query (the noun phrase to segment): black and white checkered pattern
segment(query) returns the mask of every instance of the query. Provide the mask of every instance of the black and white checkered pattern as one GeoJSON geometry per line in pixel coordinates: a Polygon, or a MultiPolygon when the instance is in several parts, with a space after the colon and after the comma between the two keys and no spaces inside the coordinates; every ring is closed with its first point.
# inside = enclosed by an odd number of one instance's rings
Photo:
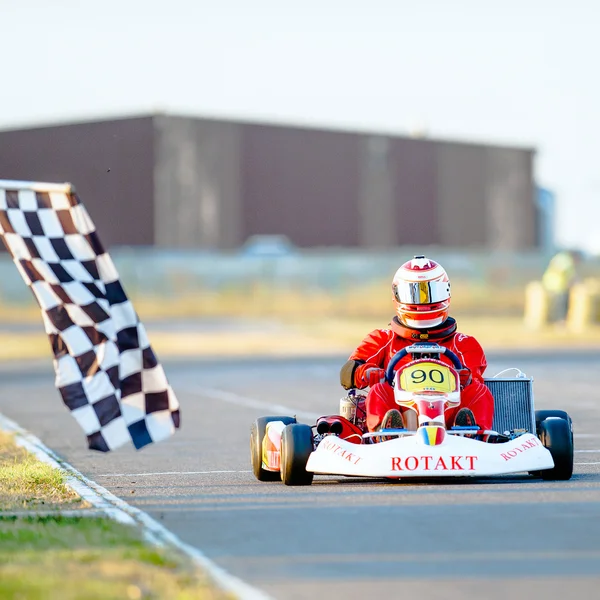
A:
{"type": "Polygon", "coordinates": [[[53,350],[56,385],[65,403],[87,435],[90,449],[110,451],[130,441],[137,449],[168,437],[180,426],[179,404],[149,343],[145,329],[123,289],[116,269],[108,253],[103,249],[88,213],[68,184],[62,186],[0,181],[0,234],[24,280],[33,292],[40,306],[45,327],[53,350]]]}

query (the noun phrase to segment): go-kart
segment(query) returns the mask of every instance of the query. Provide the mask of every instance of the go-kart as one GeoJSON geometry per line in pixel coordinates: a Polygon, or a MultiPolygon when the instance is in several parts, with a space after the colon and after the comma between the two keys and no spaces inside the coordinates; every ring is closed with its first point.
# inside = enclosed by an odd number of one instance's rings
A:
{"type": "Polygon", "coordinates": [[[398,352],[390,361],[385,373],[386,381],[393,386],[395,400],[404,414],[406,428],[367,432],[365,424],[364,395],[353,389],[340,402],[340,414],[320,417],[313,426],[299,422],[292,416],[271,416],[258,418],[251,427],[251,460],[254,474],[259,481],[281,480],[286,485],[310,485],[315,474],[381,478],[394,480],[419,477],[469,477],[504,475],[524,472],[548,480],[568,480],[573,473],[573,445],[572,422],[567,412],[556,410],[533,410],[532,380],[520,372],[515,378],[493,378],[484,380],[495,399],[493,430],[484,430],[476,426],[446,427],[445,411],[460,406],[460,381],[458,372],[464,368],[458,356],[445,347],[432,343],[417,343],[398,352]],[[396,369],[397,364],[408,355],[412,360],[396,369]]]}

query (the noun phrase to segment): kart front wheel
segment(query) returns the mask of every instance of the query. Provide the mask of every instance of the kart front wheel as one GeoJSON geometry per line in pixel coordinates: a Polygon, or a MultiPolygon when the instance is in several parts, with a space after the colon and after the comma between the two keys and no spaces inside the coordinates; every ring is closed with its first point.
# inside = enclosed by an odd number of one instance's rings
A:
{"type": "Polygon", "coordinates": [[[570,424],[567,420],[556,416],[544,419],[539,425],[539,437],[544,447],[550,451],[554,462],[554,468],[536,472],[545,480],[567,480],[571,478],[573,471],[573,439],[570,424]]]}
{"type": "Polygon", "coordinates": [[[313,443],[313,436],[311,427],[305,424],[299,424],[295,423],[287,426],[283,431],[281,443],[281,479],[285,485],[294,486],[309,485],[312,483],[314,474],[306,470],[306,466],[308,459],[314,448],[313,443]]]}
{"type": "Polygon", "coordinates": [[[281,478],[279,472],[267,470],[263,468],[263,440],[266,433],[266,427],[269,422],[280,421],[287,425],[297,422],[295,418],[286,416],[268,416],[259,418],[251,425],[250,442],[250,448],[252,468],[255,476],[259,481],[277,481],[281,478]]]}

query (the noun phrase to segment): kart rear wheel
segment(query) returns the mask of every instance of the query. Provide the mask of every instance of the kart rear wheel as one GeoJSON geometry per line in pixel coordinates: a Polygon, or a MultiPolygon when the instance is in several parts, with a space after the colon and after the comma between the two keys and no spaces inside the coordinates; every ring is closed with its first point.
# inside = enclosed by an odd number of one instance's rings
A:
{"type": "Polygon", "coordinates": [[[268,416],[259,418],[251,425],[250,440],[250,448],[252,468],[255,476],[259,481],[280,481],[280,472],[270,471],[263,468],[262,455],[262,450],[263,440],[266,433],[266,427],[269,422],[280,421],[287,425],[296,423],[296,418],[287,416],[268,416]]]}
{"type": "Polygon", "coordinates": [[[312,430],[310,426],[296,423],[287,426],[284,430],[282,435],[281,452],[281,479],[285,485],[294,486],[309,485],[313,482],[314,473],[306,471],[306,466],[308,459],[314,448],[312,430]]]}
{"type": "Polygon", "coordinates": [[[541,422],[550,417],[557,417],[565,420],[568,422],[572,438],[572,420],[566,411],[560,410],[536,410],[535,412],[536,430],[539,437],[540,426],[541,422]]]}
{"type": "Polygon", "coordinates": [[[567,480],[571,478],[573,471],[573,438],[569,422],[561,417],[555,416],[542,420],[539,426],[539,437],[544,447],[550,451],[555,465],[553,469],[544,470],[535,473],[542,477],[545,480],[567,480]]]}

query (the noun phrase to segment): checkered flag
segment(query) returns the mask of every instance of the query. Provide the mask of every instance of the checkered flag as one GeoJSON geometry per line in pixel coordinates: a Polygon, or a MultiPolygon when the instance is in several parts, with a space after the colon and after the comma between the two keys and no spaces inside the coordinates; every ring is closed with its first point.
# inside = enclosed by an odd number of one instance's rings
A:
{"type": "Polygon", "coordinates": [[[178,402],[150,345],[144,327],[124,291],[114,264],[100,242],[90,217],[69,184],[60,185],[5,181],[0,180],[0,234],[21,275],[34,294],[41,309],[44,325],[54,354],[55,382],[64,402],[87,435],[90,449],[107,452],[131,441],[137,449],[170,436],[179,425],[180,415],[178,402]]]}

